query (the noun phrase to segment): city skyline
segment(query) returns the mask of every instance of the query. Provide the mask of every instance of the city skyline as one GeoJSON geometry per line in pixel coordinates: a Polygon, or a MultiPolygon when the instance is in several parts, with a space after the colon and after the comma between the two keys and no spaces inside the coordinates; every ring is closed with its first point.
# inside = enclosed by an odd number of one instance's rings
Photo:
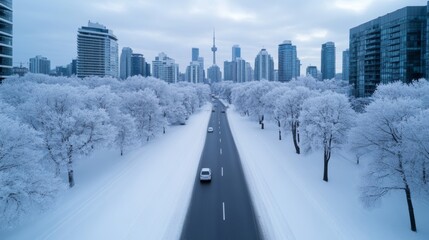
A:
{"type": "Polygon", "coordinates": [[[236,44],[240,45],[242,58],[251,63],[262,47],[272,54],[275,66],[278,66],[277,46],[285,40],[290,40],[297,46],[298,56],[302,64],[301,71],[310,65],[320,67],[320,45],[331,40],[336,46],[336,72],[341,72],[342,66],[341,56],[343,51],[348,48],[349,30],[360,24],[406,6],[426,6],[426,0],[412,0],[405,2],[397,0],[374,1],[370,0],[352,1],[305,1],[298,3],[291,1],[277,1],[270,5],[253,1],[230,2],[219,0],[208,3],[199,0],[169,3],[142,1],[99,1],[83,2],[79,0],[57,4],[49,0],[26,2],[18,1],[14,3],[14,67],[22,63],[27,66],[29,58],[38,55],[42,55],[50,59],[53,67],[66,65],[76,58],[76,33],[78,28],[90,20],[104,25],[113,31],[118,38],[119,49],[131,47],[151,62],[161,52],[165,52],[179,63],[180,72],[184,72],[191,58],[190,49],[195,47],[200,49],[200,55],[206,59],[211,59],[212,31],[216,28],[217,51],[219,66],[223,70],[223,61],[231,59],[231,47],[236,44]],[[28,44],[30,38],[32,44],[28,44]]]}

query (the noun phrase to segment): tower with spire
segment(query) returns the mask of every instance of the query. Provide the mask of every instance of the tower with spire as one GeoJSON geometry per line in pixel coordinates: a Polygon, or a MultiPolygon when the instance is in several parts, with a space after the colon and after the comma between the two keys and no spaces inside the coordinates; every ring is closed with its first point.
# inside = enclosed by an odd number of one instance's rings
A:
{"type": "Polygon", "coordinates": [[[213,45],[211,49],[213,53],[213,65],[216,65],[216,54],[215,56],[217,49],[217,48],[215,44],[215,28],[213,31],[213,45]]]}
{"type": "Polygon", "coordinates": [[[220,82],[222,77],[221,78],[221,73],[220,69],[216,64],[216,54],[217,48],[215,44],[215,31],[213,28],[213,45],[211,49],[211,50],[213,53],[213,65],[209,68],[208,69],[208,79],[210,83],[220,82]]]}

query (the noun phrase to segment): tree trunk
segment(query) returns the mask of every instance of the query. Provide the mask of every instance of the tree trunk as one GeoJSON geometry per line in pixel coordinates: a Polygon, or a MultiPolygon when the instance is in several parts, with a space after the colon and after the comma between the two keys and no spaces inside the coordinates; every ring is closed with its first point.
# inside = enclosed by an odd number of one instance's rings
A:
{"type": "Polygon", "coordinates": [[[279,133],[279,140],[281,141],[282,140],[281,131],[281,125],[280,120],[277,119],[277,122],[279,130],[278,129],[279,133]]]}
{"type": "Polygon", "coordinates": [[[411,193],[409,188],[407,184],[404,190],[406,195],[408,208],[410,220],[411,230],[415,232],[416,232],[416,223],[415,219],[413,206],[411,197],[411,193]]]}
{"type": "Polygon", "coordinates": [[[424,161],[423,164],[422,170],[423,168],[422,177],[423,183],[426,184],[428,183],[427,178],[426,165],[424,161]]]}
{"type": "Polygon", "coordinates": [[[163,126],[163,134],[165,134],[166,133],[165,128],[165,126],[163,126]]]}
{"type": "Polygon", "coordinates": [[[73,151],[73,145],[70,145],[67,153],[68,157],[67,170],[68,168],[68,175],[69,187],[72,188],[75,184],[74,179],[73,168],[72,163],[73,163],[72,159],[73,151]]]}
{"type": "Polygon", "coordinates": [[[300,154],[300,150],[299,143],[298,145],[299,139],[297,137],[297,127],[296,123],[292,123],[292,133],[293,141],[295,148],[297,154],[300,154]]]}
{"type": "Polygon", "coordinates": [[[323,180],[327,182],[328,182],[328,165],[331,155],[331,146],[332,138],[330,138],[326,144],[325,142],[324,151],[324,169],[323,180]]]}

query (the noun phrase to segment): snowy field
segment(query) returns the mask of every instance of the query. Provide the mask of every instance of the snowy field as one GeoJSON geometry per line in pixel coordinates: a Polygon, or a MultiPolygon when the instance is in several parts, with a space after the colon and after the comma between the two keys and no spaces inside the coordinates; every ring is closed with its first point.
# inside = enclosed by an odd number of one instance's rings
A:
{"type": "Polygon", "coordinates": [[[206,105],[197,113],[191,116],[186,125],[172,127],[167,130],[167,134],[159,136],[144,146],[127,154],[123,157],[119,157],[119,150],[109,150],[95,153],[88,159],[82,159],[76,162],[75,174],[76,178],[76,185],[59,199],[57,206],[40,216],[35,217],[13,231],[0,233],[0,239],[97,239],[178,239],[180,234],[191,196],[194,180],[206,135],[206,130],[211,111],[211,105],[206,105]]]}
{"type": "Polygon", "coordinates": [[[414,203],[417,225],[417,233],[410,230],[407,206],[403,191],[399,191],[384,198],[380,206],[370,210],[363,207],[359,199],[359,188],[364,164],[356,165],[353,158],[349,156],[344,152],[334,152],[329,164],[329,183],[322,181],[323,169],[323,152],[296,155],[290,135],[283,136],[283,140],[279,142],[277,128],[272,124],[266,124],[266,130],[261,130],[258,123],[240,115],[231,108],[227,111],[229,122],[241,159],[252,197],[263,232],[266,239],[402,239],[429,239],[429,202],[416,199],[414,203]]]}

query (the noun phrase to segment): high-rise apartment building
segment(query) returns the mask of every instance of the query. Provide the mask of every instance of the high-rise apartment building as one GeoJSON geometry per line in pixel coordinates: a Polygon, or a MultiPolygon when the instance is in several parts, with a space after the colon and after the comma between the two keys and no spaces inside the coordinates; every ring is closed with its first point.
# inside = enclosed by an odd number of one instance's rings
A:
{"type": "Polygon", "coordinates": [[[13,37],[13,21],[12,0],[0,0],[0,23],[1,21],[0,28],[0,83],[7,76],[12,75],[12,67],[13,59],[12,61],[13,53],[12,41],[13,37]]]}
{"type": "Polygon", "coordinates": [[[261,49],[261,50],[258,54],[255,59],[255,64],[254,75],[255,75],[254,79],[259,81],[260,80],[266,80],[273,81],[274,79],[274,64],[273,59],[269,53],[265,50],[267,49],[261,49]]]}
{"type": "Polygon", "coordinates": [[[146,76],[146,66],[145,59],[143,56],[143,54],[133,53],[131,57],[131,75],[129,76],[134,76],[138,75],[142,76],[146,76]]]}
{"type": "Polygon", "coordinates": [[[188,82],[195,83],[202,83],[202,80],[200,74],[201,71],[200,64],[198,61],[192,61],[188,67],[187,66],[186,75],[186,79],[188,82]]]}
{"type": "Polygon", "coordinates": [[[233,79],[233,63],[235,62],[229,61],[224,61],[224,80],[227,81],[232,81],[233,79]]]}
{"type": "Polygon", "coordinates": [[[245,80],[246,82],[251,81],[255,80],[254,79],[254,72],[252,67],[250,63],[248,62],[246,62],[245,69],[245,77],[246,75],[245,80]]]}
{"type": "Polygon", "coordinates": [[[83,26],[78,30],[77,41],[77,76],[81,78],[89,76],[107,76],[118,77],[118,48],[117,39],[113,32],[102,25],[97,23],[88,22],[88,26],[83,26]]]}
{"type": "Polygon", "coordinates": [[[324,44],[322,44],[321,55],[321,64],[322,80],[334,78],[336,73],[335,70],[336,61],[335,58],[335,44],[332,42],[328,42],[324,44]]]}
{"type": "Polygon", "coordinates": [[[45,74],[49,75],[50,73],[50,60],[49,60],[45,57],[39,55],[37,56],[29,59],[29,71],[32,73],[45,74]]]}
{"type": "Polygon", "coordinates": [[[342,58],[342,80],[349,81],[349,64],[350,60],[349,55],[349,49],[345,49],[347,50],[343,51],[342,58]]]}
{"type": "Polygon", "coordinates": [[[399,80],[403,82],[408,83],[415,79],[424,77],[429,79],[429,1],[426,6],[415,6],[405,7],[372,20],[351,29],[350,34],[349,48],[350,54],[350,66],[349,81],[354,87],[354,95],[357,97],[366,97],[372,95],[379,83],[386,83],[399,80]]]}
{"type": "Polygon", "coordinates": [[[152,76],[163,80],[169,83],[176,83],[178,79],[179,70],[179,66],[175,62],[175,60],[169,57],[164,53],[162,52],[157,57],[156,56],[154,61],[152,61],[152,76]]]}
{"type": "Polygon", "coordinates": [[[232,61],[234,61],[238,58],[241,58],[241,47],[240,49],[239,45],[233,45],[232,48],[232,61]]]}
{"type": "Polygon", "coordinates": [[[318,71],[316,66],[308,66],[306,70],[306,74],[307,76],[311,76],[315,79],[318,79],[318,71]]]}
{"type": "Polygon", "coordinates": [[[198,61],[199,55],[199,48],[192,48],[192,61],[198,61]]]}
{"type": "Polygon", "coordinates": [[[279,44],[278,51],[278,80],[282,82],[290,81],[292,79],[297,78],[300,74],[300,61],[297,57],[297,53],[296,46],[292,45],[292,41],[286,40],[281,44],[279,44]]]}
{"type": "Polygon", "coordinates": [[[124,47],[122,50],[120,58],[120,77],[121,79],[125,79],[131,76],[131,59],[133,54],[133,50],[132,49],[128,47],[124,47]]]}

